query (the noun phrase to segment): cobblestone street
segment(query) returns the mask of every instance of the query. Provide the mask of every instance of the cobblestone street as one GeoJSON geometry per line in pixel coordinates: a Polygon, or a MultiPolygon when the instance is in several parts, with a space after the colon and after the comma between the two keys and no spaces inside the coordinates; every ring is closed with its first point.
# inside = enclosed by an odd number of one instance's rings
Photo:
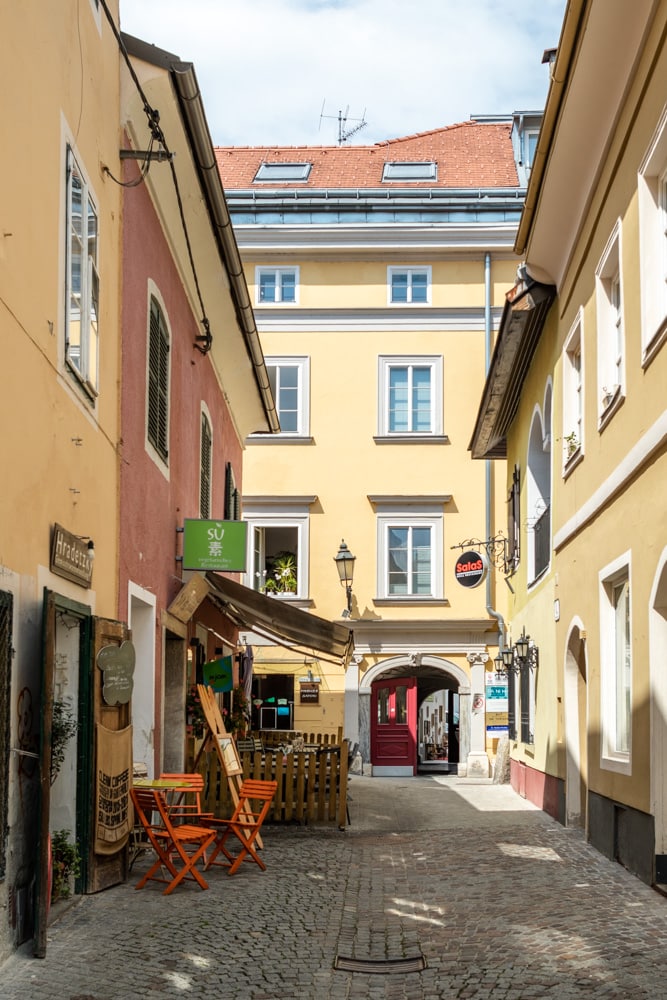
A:
{"type": "Polygon", "coordinates": [[[498,1000],[665,997],[667,990],[667,900],[587,845],[581,833],[564,829],[503,786],[430,775],[413,779],[353,778],[349,830],[297,827],[264,827],[266,873],[249,863],[232,879],[217,868],[205,893],[189,882],[165,898],[156,882],[138,892],[133,888],[148,859],[139,859],[127,884],[77,901],[50,926],[46,960],[34,959],[26,945],[0,969],[0,996],[6,1000],[119,1000],[127,997],[238,1000],[313,1000],[491,998],[498,1000]]]}

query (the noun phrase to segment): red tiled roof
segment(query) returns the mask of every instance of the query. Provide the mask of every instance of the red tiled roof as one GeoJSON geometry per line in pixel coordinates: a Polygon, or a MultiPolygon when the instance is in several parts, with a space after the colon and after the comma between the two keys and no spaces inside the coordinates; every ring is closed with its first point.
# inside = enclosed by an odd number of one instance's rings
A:
{"type": "Polygon", "coordinates": [[[215,151],[223,185],[228,190],[240,190],[267,186],[271,188],[292,187],[317,189],[401,187],[488,188],[518,187],[519,183],[510,138],[511,122],[493,123],[470,121],[426,132],[364,146],[216,147],[215,151]],[[382,182],[383,163],[395,161],[434,161],[438,163],[437,180],[382,182]],[[312,163],[308,181],[252,183],[261,163],[289,163],[312,163]]]}

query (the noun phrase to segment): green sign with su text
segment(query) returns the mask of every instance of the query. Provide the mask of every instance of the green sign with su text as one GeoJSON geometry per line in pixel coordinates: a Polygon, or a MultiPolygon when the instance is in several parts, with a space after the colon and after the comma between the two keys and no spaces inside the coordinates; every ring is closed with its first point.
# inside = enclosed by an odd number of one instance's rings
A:
{"type": "Polygon", "coordinates": [[[244,572],[246,565],[246,551],[247,523],[239,521],[184,519],[183,568],[193,570],[212,570],[234,572],[244,572]]]}

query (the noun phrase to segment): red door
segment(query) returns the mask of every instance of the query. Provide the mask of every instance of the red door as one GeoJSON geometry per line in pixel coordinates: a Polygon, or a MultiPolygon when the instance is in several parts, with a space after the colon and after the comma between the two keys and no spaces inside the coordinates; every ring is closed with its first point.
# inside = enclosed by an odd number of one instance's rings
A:
{"type": "Polygon", "coordinates": [[[371,709],[371,759],[374,775],[396,776],[417,774],[416,738],[417,722],[417,693],[416,678],[396,678],[374,682],[372,686],[371,709]]]}

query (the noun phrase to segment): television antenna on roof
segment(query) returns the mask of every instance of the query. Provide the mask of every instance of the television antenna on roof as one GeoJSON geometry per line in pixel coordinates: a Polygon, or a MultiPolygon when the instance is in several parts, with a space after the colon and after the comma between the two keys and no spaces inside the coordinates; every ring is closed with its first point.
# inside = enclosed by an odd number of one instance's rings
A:
{"type": "Polygon", "coordinates": [[[341,145],[367,125],[365,118],[365,108],[361,118],[349,119],[349,104],[344,111],[339,110],[337,115],[329,115],[324,113],[326,98],[323,102],[320,118],[319,128],[321,128],[321,123],[323,118],[338,119],[338,145],[341,145]],[[347,128],[348,120],[357,123],[353,127],[347,128]]]}

